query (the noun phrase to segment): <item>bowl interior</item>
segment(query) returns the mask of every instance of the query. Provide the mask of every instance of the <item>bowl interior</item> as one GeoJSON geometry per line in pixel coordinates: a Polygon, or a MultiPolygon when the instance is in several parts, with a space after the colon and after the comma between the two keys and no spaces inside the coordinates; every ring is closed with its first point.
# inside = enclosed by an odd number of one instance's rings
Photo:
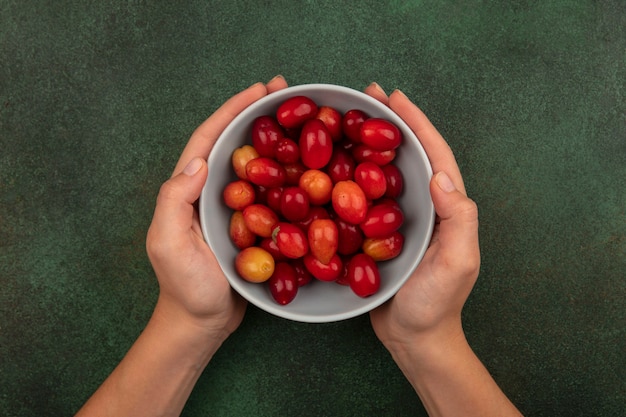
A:
{"type": "Polygon", "coordinates": [[[394,295],[410,275],[422,258],[428,246],[434,225],[435,214],[429,191],[429,182],[432,175],[432,170],[423,148],[413,133],[399,117],[385,105],[363,93],[346,87],[326,84],[309,84],[291,87],[271,94],[254,103],[237,116],[218,139],[208,159],[209,175],[199,200],[200,218],[204,237],[214,252],[222,269],[233,288],[252,304],[274,315],[296,321],[317,323],[342,320],[358,316],[380,305],[394,295]],[[300,288],[296,297],[291,303],[285,306],[278,305],[273,299],[266,285],[246,282],[237,273],[234,267],[234,260],[239,250],[230,242],[228,229],[232,210],[223,203],[222,190],[227,183],[236,179],[231,163],[231,154],[235,148],[251,143],[250,132],[253,120],[260,115],[274,114],[280,104],[286,99],[298,95],[307,95],[319,105],[333,106],[342,113],[358,107],[372,117],[383,117],[395,123],[401,129],[404,139],[394,162],[401,170],[405,182],[404,192],[398,200],[405,213],[405,221],[401,229],[405,237],[403,252],[395,259],[379,263],[381,286],[377,293],[367,298],[358,297],[347,287],[336,284],[314,280],[308,285],[300,288]]]}

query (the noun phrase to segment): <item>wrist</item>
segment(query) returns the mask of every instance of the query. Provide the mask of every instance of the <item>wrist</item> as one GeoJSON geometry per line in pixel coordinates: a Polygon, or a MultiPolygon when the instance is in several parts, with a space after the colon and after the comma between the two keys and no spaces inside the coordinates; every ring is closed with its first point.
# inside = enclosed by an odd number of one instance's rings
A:
{"type": "Polygon", "coordinates": [[[170,337],[175,335],[181,342],[186,344],[191,347],[196,346],[199,350],[204,351],[211,357],[232,332],[219,319],[212,317],[203,318],[194,316],[185,310],[182,306],[162,295],[160,295],[149,323],[159,328],[170,337]]]}
{"type": "Polygon", "coordinates": [[[225,338],[224,332],[214,332],[186,317],[171,302],[160,296],[150,320],[124,358],[81,411],[80,415],[178,415],[182,409],[199,377],[225,338]]]}
{"type": "Polygon", "coordinates": [[[406,332],[400,337],[393,338],[383,342],[395,360],[401,368],[408,367],[418,367],[422,370],[431,365],[439,363],[446,360],[446,358],[456,354],[459,349],[468,345],[462,326],[460,317],[458,318],[450,319],[430,328],[417,332],[410,333],[406,332]]]}

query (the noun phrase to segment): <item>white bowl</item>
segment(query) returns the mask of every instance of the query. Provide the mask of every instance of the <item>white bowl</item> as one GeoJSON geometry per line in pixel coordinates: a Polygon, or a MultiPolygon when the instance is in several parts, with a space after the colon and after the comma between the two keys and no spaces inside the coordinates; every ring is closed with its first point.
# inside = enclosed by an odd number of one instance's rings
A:
{"type": "Polygon", "coordinates": [[[415,135],[398,115],[386,106],[364,93],[347,87],[325,84],[309,84],[289,87],[268,95],[249,106],[233,120],[218,139],[208,159],[209,175],[199,201],[200,220],[204,237],[213,251],[231,286],[250,303],[267,312],[280,317],[296,321],[314,323],[331,322],[352,318],[368,312],[391,298],[409,277],[421,260],[429,244],[434,226],[435,212],[429,192],[429,182],[432,175],[432,169],[425,152],[415,135]],[[364,299],[354,294],[349,287],[330,282],[313,281],[309,284],[300,288],[295,299],[287,305],[280,305],[273,300],[267,285],[247,282],[238,275],[234,267],[234,260],[239,250],[231,242],[229,236],[229,226],[232,210],[223,203],[222,190],[227,183],[236,179],[231,163],[231,155],[234,149],[245,144],[251,144],[250,133],[253,120],[260,115],[274,115],[279,105],[287,98],[303,94],[315,101],[319,106],[326,105],[331,106],[343,113],[351,109],[360,109],[372,117],[382,117],[396,124],[403,134],[403,142],[398,149],[394,162],[400,169],[404,178],[404,192],[398,199],[406,217],[400,231],[406,236],[402,253],[394,259],[379,263],[381,286],[377,293],[364,299]]]}

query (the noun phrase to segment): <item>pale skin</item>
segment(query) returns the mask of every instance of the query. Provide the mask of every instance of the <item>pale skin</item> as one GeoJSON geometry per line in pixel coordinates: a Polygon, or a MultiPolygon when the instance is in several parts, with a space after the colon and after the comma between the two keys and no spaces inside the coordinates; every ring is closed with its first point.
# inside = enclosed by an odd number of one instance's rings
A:
{"type": "MultiPolygon", "coordinates": [[[[288,86],[283,77],[278,76],[266,84],[257,83],[231,98],[194,131],[177,164],[171,177],[161,188],[147,239],[147,251],[159,283],[159,296],[153,313],[145,329],[116,368],[78,412],[76,416],[176,416],[180,414],[198,378],[226,338],[237,329],[244,317],[246,302],[231,289],[213,254],[203,239],[195,204],[208,174],[206,160],[217,138],[233,118],[249,105],[264,96],[288,86]]],[[[449,146],[420,110],[399,90],[388,95],[374,82],[364,91],[387,105],[403,118],[415,132],[425,148],[435,173],[430,188],[438,219],[432,242],[423,260],[409,280],[392,300],[371,313],[371,321],[375,332],[414,388],[431,416],[508,416],[521,415],[500,389],[468,345],[461,324],[461,311],[477,277],[480,260],[476,205],[466,196],[462,178],[449,146]]]]}
{"type": "Polygon", "coordinates": [[[401,92],[395,91],[388,97],[375,83],[366,89],[367,93],[386,104],[402,118],[416,134],[429,157],[434,173],[430,188],[437,215],[434,234],[424,258],[408,281],[389,302],[370,313],[371,322],[377,336],[388,350],[421,399],[430,416],[520,416],[521,414],[501,390],[467,343],[461,322],[461,311],[478,276],[480,261],[478,237],[478,214],[476,204],[467,197],[462,177],[450,147],[424,114],[401,92]]]}

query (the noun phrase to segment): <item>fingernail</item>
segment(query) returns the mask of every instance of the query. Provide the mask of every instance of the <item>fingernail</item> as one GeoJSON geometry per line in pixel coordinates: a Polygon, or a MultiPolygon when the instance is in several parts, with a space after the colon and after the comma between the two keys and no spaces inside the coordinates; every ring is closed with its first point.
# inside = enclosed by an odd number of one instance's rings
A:
{"type": "Polygon", "coordinates": [[[257,82],[249,86],[248,89],[254,88],[255,87],[259,85],[263,85],[264,87],[264,84],[263,83],[259,81],[260,82],[257,82]]]}
{"type": "Polygon", "coordinates": [[[455,186],[451,180],[445,172],[441,171],[442,172],[437,173],[435,179],[438,185],[444,192],[449,193],[456,190],[455,186]]]}
{"type": "Polygon", "coordinates": [[[189,162],[185,168],[184,167],[183,173],[188,176],[192,176],[196,174],[200,169],[203,163],[203,161],[199,158],[194,158],[189,162]]]}
{"type": "Polygon", "coordinates": [[[394,92],[395,93],[396,93],[407,99],[409,98],[399,89],[395,89],[394,92]]]}
{"type": "Polygon", "coordinates": [[[271,79],[268,83],[268,84],[274,81],[282,79],[283,81],[284,79],[284,77],[280,74],[278,75],[277,75],[271,79]]]}
{"type": "Polygon", "coordinates": [[[373,81],[370,85],[370,86],[375,88],[379,93],[386,95],[385,91],[383,89],[378,83],[374,82],[373,81]]]}

